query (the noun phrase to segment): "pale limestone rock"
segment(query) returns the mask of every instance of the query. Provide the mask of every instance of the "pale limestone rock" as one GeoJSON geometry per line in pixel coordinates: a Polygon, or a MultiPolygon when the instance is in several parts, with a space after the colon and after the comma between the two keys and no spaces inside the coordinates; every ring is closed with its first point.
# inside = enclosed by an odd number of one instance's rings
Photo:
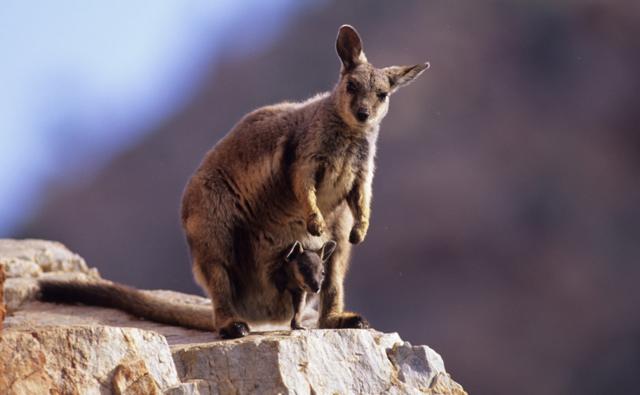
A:
{"type": "Polygon", "coordinates": [[[468,395],[461,385],[454,381],[448,373],[438,373],[434,378],[425,394],[432,395],[468,395]]]}
{"type": "Polygon", "coordinates": [[[212,394],[216,393],[216,389],[212,388],[210,383],[204,380],[189,380],[184,382],[177,386],[173,387],[163,392],[167,395],[201,395],[212,394]]]}
{"type": "Polygon", "coordinates": [[[398,379],[402,382],[410,386],[424,390],[428,389],[436,375],[440,373],[445,373],[444,363],[440,355],[430,348],[426,346],[413,346],[408,342],[394,344],[386,353],[398,370],[398,379]]]}
{"type": "Polygon", "coordinates": [[[5,320],[5,329],[25,329],[43,326],[88,326],[133,327],[161,334],[170,345],[192,342],[209,342],[219,339],[212,333],[161,324],[150,321],[142,320],[118,310],[78,305],[60,305],[38,302],[29,302],[16,311],[5,320]]]}
{"type": "Polygon", "coordinates": [[[9,311],[15,310],[24,303],[34,299],[38,291],[37,280],[43,278],[86,280],[96,279],[100,278],[98,271],[90,268],[80,256],[72,252],[60,243],[48,241],[31,239],[27,240],[0,239],[0,263],[4,268],[7,279],[4,286],[5,302],[9,311]]]}
{"type": "Polygon", "coordinates": [[[63,326],[51,327],[44,326],[28,329],[9,329],[4,332],[0,342],[0,394],[24,394],[57,392],[62,393],[100,394],[121,388],[127,393],[127,389],[138,385],[141,378],[146,378],[146,386],[151,381],[161,390],[177,385],[179,381],[166,340],[159,334],[134,328],[120,328],[104,326],[63,326]],[[116,368],[130,372],[115,377],[116,368]],[[115,380],[118,386],[111,386],[115,380]]]}
{"type": "MultiPolygon", "coordinates": [[[[77,305],[55,305],[35,301],[38,278],[49,277],[88,280],[99,278],[97,271],[88,268],[82,259],[56,242],[0,240],[0,262],[11,265],[11,275],[5,284],[5,299],[15,310],[5,319],[5,330],[0,341],[0,394],[65,393],[96,393],[197,395],[214,394],[353,394],[420,394],[465,395],[464,390],[446,373],[442,359],[436,352],[425,346],[414,346],[401,340],[397,334],[385,334],[371,330],[342,330],[274,331],[254,334],[242,339],[221,342],[215,334],[144,321],[117,310],[77,305]]],[[[211,302],[201,297],[168,291],[145,291],[174,302],[207,305],[211,302]]],[[[274,330],[268,326],[251,326],[257,330],[274,330]]]]}
{"type": "Polygon", "coordinates": [[[119,395],[136,394],[147,394],[151,395],[160,394],[160,389],[149,371],[147,366],[144,360],[138,359],[133,361],[120,364],[116,369],[112,381],[113,390],[119,395]]]}
{"type": "Polygon", "coordinates": [[[279,332],[252,335],[238,340],[200,344],[176,345],[172,347],[177,370],[182,380],[205,380],[214,391],[203,391],[202,381],[197,387],[200,393],[226,394],[315,394],[333,393],[344,394],[396,394],[453,393],[453,382],[447,388],[442,384],[438,393],[430,390],[432,382],[438,374],[447,377],[441,357],[428,347],[414,347],[402,341],[397,334],[385,334],[371,330],[308,330],[310,331],[279,332]],[[452,389],[448,392],[443,392],[443,388],[452,389]]]}
{"type": "Polygon", "coordinates": [[[63,244],[56,242],[32,239],[23,240],[7,239],[0,239],[0,264],[4,265],[7,277],[38,277],[45,272],[79,272],[92,275],[97,275],[96,269],[89,269],[86,264],[83,258],[67,249],[63,244]]]}
{"type": "Polygon", "coordinates": [[[36,281],[30,278],[9,278],[5,281],[4,288],[4,295],[6,306],[9,311],[14,311],[25,302],[29,300],[33,300],[38,290],[37,283],[36,281]]]}
{"type": "MultiPolygon", "coordinates": [[[[277,393],[292,394],[330,393],[450,394],[463,395],[463,389],[446,375],[441,358],[432,349],[403,342],[397,334],[385,334],[370,330],[334,330],[284,331],[252,334],[246,338],[221,342],[214,334],[142,321],[116,310],[84,306],[64,306],[30,301],[6,321],[5,333],[37,331],[57,325],[63,328],[111,328],[115,330],[134,327],[145,328],[143,332],[166,338],[173,358],[174,369],[181,381],[162,389],[171,394],[223,394],[234,393],[273,394],[277,393]]],[[[37,374],[29,385],[51,385],[37,374]]],[[[112,370],[124,362],[114,360],[112,370]]],[[[132,384],[118,387],[124,389],[137,387],[132,384]]],[[[130,376],[145,378],[145,374],[139,373],[130,376]]],[[[112,379],[111,385],[119,384],[112,379]]],[[[110,391],[117,391],[113,385],[110,391]]]]}

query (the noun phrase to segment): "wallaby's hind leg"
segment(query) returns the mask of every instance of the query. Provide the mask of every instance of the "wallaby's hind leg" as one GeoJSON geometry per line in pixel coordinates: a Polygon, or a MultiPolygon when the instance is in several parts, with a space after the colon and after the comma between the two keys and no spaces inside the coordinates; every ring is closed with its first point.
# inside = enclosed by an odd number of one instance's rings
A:
{"type": "Polygon", "coordinates": [[[320,307],[319,328],[368,328],[369,324],[366,319],[356,313],[344,311],[344,291],[343,286],[344,278],[348,268],[350,250],[351,246],[347,240],[344,230],[338,228],[334,233],[334,237],[337,242],[337,246],[335,251],[327,263],[326,276],[320,296],[320,307]]]}
{"type": "Polygon", "coordinates": [[[232,295],[231,284],[226,269],[220,264],[213,263],[210,267],[209,293],[211,297],[214,308],[214,324],[220,335],[223,339],[229,339],[243,337],[249,334],[249,327],[247,323],[240,320],[235,313],[232,304],[232,295]]]}
{"type": "Polygon", "coordinates": [[[237,317],[232,304],[232,291],[231,284],[228,274],[223,265],[220,261],[213,258],[207,258],[207,254],[197,252],[193,250],[194,260],[194,273],[198,283],[202,286],[211,298],[214,310],[213,315],[214,326],[222,338],[227,339],[243,337],[249,334],[249,328],[248,324],[237,317]]]}
{"type": "Polygon", "coordinates": [[[211,298],[214,310],[213,315],[214,326],[222,338],[234,338],[246,336],[249,332],[249,326],[238,318],[233,306],[233,288],[225,266],[232,258],[224,255],[226,251],[231,250],[226,235],[228,235],[228,225],[233,217],[232,201],[225,186],[214,180],[209,180],[204,189],[203,185],[204,181],[194,176],[185,189],[182,204],[182,221],[193,262],[193,271],[196,281],[211,298]]]}

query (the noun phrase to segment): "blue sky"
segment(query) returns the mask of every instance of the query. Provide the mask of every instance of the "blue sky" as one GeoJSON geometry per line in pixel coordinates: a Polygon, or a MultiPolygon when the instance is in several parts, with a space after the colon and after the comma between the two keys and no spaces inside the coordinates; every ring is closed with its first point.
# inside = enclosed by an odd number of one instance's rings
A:
{"type": "Polygon", "coordinates": [[[197,85],[201,72],[228,41],[230,29],[241,29],[243,34],[235,35],[236,56],[241,56],[265,45],[276,37],[290,16],[304,3],[293,0],[265,1],[256,0],[242,1],[223,0],[209,1],[166,0],[160,1],[57,1],[53,2],[5,1],[0,8],[0,237],[7,237],[37,207],[47,182],[63,182],[66,174],[88,177],[109,158],[138,139],[182,104],[197,85]]]}

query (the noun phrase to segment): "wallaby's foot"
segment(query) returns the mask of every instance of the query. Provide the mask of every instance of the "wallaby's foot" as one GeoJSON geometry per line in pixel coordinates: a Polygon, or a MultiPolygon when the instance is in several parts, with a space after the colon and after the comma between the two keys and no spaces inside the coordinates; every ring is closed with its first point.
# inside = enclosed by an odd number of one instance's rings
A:
{"type": "Polygon", "coordinates": [[[243,322],[239,321],[234,321],[219,330],[220,337],[223,339],[233,339],[243,337],[249,335],[249,328],[247,324],[243,322]]]}
{"type": "Polygon", "coordinates": [[[306,330],[307,328],[301,325],[296,323],[297,324],[292,323],[291,326],[291,330],[306,330]]]}
{"type": "Polygon", "coordinates": [[[320,236],[323,232],[326,226],[322,215],[318,213],[315,213],[310,215],[307,221],[307,229],[310,234],[316,236],[320,236]]]}
{"type": "Polygon", "coordinates": [[[295,317],[291,320],[290,324],[291,330],[306,330],[307,328],[301,325],[299,317],[297,318],[295,317]]]}
{"type": "Polygon", "coordinates": [[[352,244],[357,244],[363,241],[366,235],[368,226],[366,223],[359,223],[355,225],[354,225],[350,233],[349,238],[349,242],[352,244]]]}
{"type": "Polygon", "coordinates": [[[337,314],[328,316],[320,321],[320,328],[333,328],[338,329],[342,328],[363,329],[368,329],[370,326],[367,320],[359,314],[347,312],[337,314]]]}
{"type": "Polygon", "coordinates": [[[354,315],[350,317],[344,317],[341,321],[341,328],[369,329],[370,325],[369,322],[363,317],[359,315],[354,315]]]}

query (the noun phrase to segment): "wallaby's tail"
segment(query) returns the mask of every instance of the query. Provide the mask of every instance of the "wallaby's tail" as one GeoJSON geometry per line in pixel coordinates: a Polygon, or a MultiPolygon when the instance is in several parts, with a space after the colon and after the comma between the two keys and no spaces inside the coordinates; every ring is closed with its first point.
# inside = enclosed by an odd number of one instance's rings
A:
{"type": "Polygon", "coordinates": [[[166,324],[208,331],[213,331],[213,309],[209,306],[170,302],[158,296],[150,295],[133,288],[119,284],[106,281],[87,282],[56,280],[41,280],[39,297],[41,301],[72,304],[79,303],[104,307],[116,308],[145,319],[166,324]]]}

